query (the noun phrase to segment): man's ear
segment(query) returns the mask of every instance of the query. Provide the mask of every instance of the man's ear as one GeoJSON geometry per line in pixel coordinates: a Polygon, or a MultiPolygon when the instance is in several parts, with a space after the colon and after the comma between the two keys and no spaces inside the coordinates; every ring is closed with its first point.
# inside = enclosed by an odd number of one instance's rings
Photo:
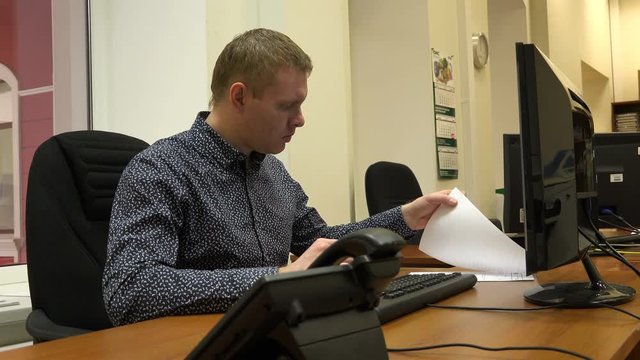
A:
{"type": "Polygon", "coordinates": [[[235,82],[230,86],[229,91],[229,95],[230,101],[233,107],[237,109],[243,108],[246,103],[247,98],[249,95],[248,89],[246,85],[240,82],[235,82]]]}

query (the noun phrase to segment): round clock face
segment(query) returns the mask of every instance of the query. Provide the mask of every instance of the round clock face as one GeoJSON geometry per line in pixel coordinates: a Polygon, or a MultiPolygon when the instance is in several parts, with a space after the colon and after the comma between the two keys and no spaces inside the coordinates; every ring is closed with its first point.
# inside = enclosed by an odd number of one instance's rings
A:
{"type": "Polygon", "coordinates": [[[473,56],[474,66],[479,69],[483,68],[486,64],[488,60],[489,53],[488,44],[486,37],[483,33],[474,33],[472,37],[473,51],[473,56]]]}

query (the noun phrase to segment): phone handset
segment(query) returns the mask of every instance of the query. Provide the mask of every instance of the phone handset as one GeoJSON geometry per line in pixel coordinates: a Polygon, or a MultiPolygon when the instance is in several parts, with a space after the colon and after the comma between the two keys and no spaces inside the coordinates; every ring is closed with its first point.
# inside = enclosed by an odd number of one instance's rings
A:
{"type": "Polygon", "coordinates": [[[348,234],[339,239],[322,253],[308,268],[313,268],[333,265],[339,260],[345,257],[353,257],[354,259],[359,256],[366,255],[372,260],[396,257],[398,253],[406,244],[405,240],[398,234],[390,230],[382,228],[366,228],[348,234]]]}

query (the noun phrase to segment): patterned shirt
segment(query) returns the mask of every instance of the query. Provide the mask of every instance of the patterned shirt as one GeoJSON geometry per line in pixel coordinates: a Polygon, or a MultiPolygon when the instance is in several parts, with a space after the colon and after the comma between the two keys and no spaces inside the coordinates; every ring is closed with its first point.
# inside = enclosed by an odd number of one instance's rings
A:
{"type": "Polygon", "coordinates": [[[273,156],[254,153],[247,157],[224,141],[205,121],[208,112],[200,112],[190,130],[159,141],[137,155],[123,172],[113,204],[106,261],[103,279],[104,301],[109,317],[115,326],[168,315],[224,312],[260,277],[277,272],[278,268],[287,264],[289,252],[300,256],[318,237],[337,238],[353,231],[368,227],[386,227],[406,237],[414,234],[404,222],[399,207],[356,223],[329,227],[315,209],[306,205],[308,199],[300,185],[292,179],[280,161],[273,156]]]}

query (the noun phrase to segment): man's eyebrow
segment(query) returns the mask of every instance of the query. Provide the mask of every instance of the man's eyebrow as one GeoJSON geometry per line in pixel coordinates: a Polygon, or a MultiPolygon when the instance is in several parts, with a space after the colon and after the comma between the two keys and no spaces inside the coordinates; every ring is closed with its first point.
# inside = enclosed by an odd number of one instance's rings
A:
{"type": "Polygon", "coordinates": [[[302,103],[306,100],[305,99],[304,97],[298,97],[294,99],[284,99],[279,103],[286,104],[291,104],[302,103]]]}

